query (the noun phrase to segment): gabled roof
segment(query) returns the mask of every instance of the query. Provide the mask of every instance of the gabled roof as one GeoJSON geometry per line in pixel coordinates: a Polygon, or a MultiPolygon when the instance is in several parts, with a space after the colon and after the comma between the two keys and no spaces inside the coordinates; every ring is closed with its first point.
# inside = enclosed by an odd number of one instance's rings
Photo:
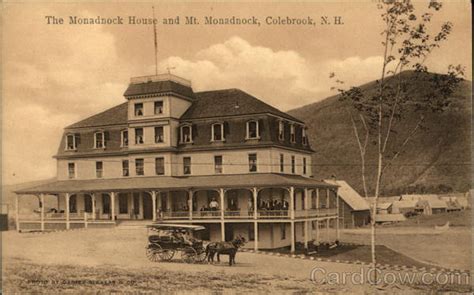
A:
{"type": "Polygon", "coordinates": [[[286,113],[281,111],[270,105],[239,89],[227,89],[221,90],[199,92],[196,93],[197,100],[193,102],[190,108],[183,114],[182,119],[212,118],[213,117],[230,116],[247,115],[268,113],[282,117],[296,122],[303,123],[302,121],[286,113]]]}
{"type": "Polygon", "coordinates": [[[167,80],[169,81],[151,81],[143,83],[131,83],[128,87],[124,94],[125,97],[130,97],[142,95],[157,94],[167,94],[172,93],[187,97],[188,98],[193,99],[195,95],[191,87],[183,85],[174,81],[167,80]]]}
{"type": "Polygon", "coordinates": [[[80,128],[85,127],[96,127],[112,125],[126,124],[128,117],[128,103],[126,102],[106,110],[102,112],[92,116],[73,124],[66,127],[66,129],[80,128]]]}
{"type": "Polygon", "coordinates": [[[338,191],[338,195],[355,211],[361,211],[370,209],[368,204],[366,200],[359,195],[347,182],[340,180],[323,180],[327,183],[339,186],[338,191]]]}

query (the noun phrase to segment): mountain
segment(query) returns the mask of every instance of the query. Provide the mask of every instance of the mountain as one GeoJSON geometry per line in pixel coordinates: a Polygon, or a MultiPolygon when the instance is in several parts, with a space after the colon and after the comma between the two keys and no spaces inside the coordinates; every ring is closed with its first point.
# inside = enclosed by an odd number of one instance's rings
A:
{"type": "MultiPolygon", "coordinates": [[[[452,103],[445,112],[426,116],[425,129],[416,133],[412,140],[408,143],[403,152],[384,176],[382,194],[387,195],[416,192],[421,193],[431,192],[432,193],[454,191],[464,192],[470,189],[471,137],[471,82],[463,80],[458,86],[452,96],[452,103]]],[[[312,147],[315,151],[313,158],[313,173],[316,178],[324,179],[334,175],[339,179],[345,180],[359,191],[363,193],[361,176],[360,155],[348,112],[337,95],[290,111],[288,113],[306,122],[308,129],[308,134],[312,147]]],[[[405,114],[405,119],[396,126],[394,135],[394,141],[388,149],[391,153],[399,146],[411,129],[416,124],[418,117],[412,110],[405,114]]],[[[408,88],[410,93],[420,97],[429,91],[429,87],[426,81],[432,74],[428,73],[420,79],[414,72],[402,72],[403,78],[409,81],[408,88]]],[[[370,145],[367,154],[369,187],[373,188],[376,165],[375,145],[370,145]]],[[[376,89],[376,83],[372,82],[359,86],[368,93],[374,93],[376,89]]]]}

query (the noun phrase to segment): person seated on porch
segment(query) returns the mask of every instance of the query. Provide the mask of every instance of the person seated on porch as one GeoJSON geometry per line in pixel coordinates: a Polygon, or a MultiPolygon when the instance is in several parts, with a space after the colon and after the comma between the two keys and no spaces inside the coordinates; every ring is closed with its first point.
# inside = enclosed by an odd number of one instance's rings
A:
{"type": "Polygon", "coordinates": [[[219,203],[217,202],[215,198],[213,198],[210,203],[209,206],[210,210],[213,211],[217,211],[219,207],[219,203]]]}
{"type": "Polygon", "coordinates": [[[270,201],[266,202],[266,210],[273,210],[272,205],[272,200],[268,200],[270,201]]]}

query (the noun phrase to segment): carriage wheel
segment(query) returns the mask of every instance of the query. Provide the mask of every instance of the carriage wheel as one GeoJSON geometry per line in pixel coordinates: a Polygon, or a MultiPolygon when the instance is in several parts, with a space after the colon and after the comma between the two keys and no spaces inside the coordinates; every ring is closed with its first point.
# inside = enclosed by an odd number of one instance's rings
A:
{"type": "Polygon", "coordinates": [[[194,263],[195,259],[196,261],[197,252],[191,247],[185,247],[185,248],[181,250],[181,259],[186,263],[194,263]]]}
{"type": "Polygon", "coordinates": [[[150,244],[146,249],[146,255],[149,260],[153,262],[158,262],[160,259],[160,255],[159,255],[162,250],[161,246],[160,246],[157,244],[150,244]]]}
{"type": "Polygon", "coordinates": [[[159,252],[159,256],[162,261],[170,261],[173,257],[175,253],[175,251],[170,249],[166,249],[168,250],[163,250],[159,252]]]}
{"type": "Polygon", "coordinates": [[[197,252],[196,259],[197,262],[204,262],[206,258],[206,252],[204,248],[200,249],[196,251],[197,252]]]}

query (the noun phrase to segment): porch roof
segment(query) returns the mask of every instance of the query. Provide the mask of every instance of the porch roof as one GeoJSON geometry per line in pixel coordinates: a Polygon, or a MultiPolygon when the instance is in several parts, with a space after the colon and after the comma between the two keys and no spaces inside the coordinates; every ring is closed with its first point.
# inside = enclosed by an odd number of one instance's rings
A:
{"type": "Polygon", "coordinates": [[[169,190],[211,188],[238,188],[261,187],[283,187],[292,186],[313,188],[317,187],[322,188],[336,188],[337,185],[328,184],[318,180],[297,175],[289,175],[273,173],[258,173],[254,174],[221,175],[201,176],[177,177],[168,176],[140,177],[109,179],[75,180],[68,180],[56,181],[15,191],[16,194],[62,193],[95,192],[129,191],[136,190],[169,190]]]}

